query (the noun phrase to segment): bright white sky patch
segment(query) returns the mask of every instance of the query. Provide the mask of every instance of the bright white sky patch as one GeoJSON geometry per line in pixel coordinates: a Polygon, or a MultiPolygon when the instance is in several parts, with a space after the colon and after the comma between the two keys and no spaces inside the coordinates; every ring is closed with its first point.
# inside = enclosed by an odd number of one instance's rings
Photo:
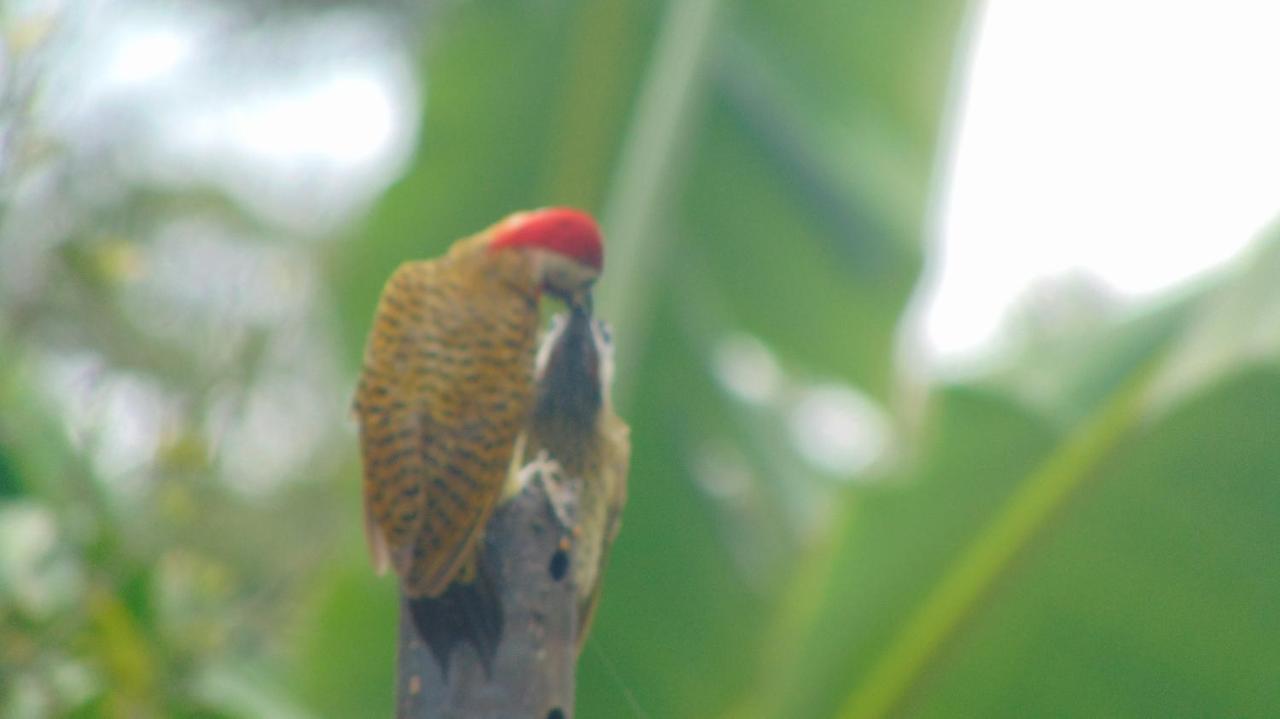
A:
{"type": "Polygon", "coordinates": [[[941,236],[925,304],[924,333],[929,352],[942,361],[970,358],[989,348],[1011,306],[1035,281],[1078,272],[1094,277],[1123,297],[1141,297],[1173,285],[1235,255],[1280,209],[1280,92],[1276,92],[1280,53],[1280,2],[1234,0],[1188,3],[1151,0],[991,0],[983,17],[957,110],[957,137],[939,223],[941,236]]]}
{"type": "Polygon", "coordinates": [[[268,101],[236,109],[230,124],[223,127],[251,153],[270,160],[293,160],[299,158],[321,158],[346,165],[368,162],[382,154],[393,137],[398,112],[386,83],[366,72],[350,72],[336,75],[323,83],[292,94],[283,94],[268,101]]]}
{"type": "Polygon", "coordinates": [[[172,73],[189,57],[191,50],[191,38],[178,29],[170,27],[154,27],[143,31],[124,33],[110,53],[106,75],[107,81],[123,85],[136,85],[156,81],[172,73]]]}
{"type": "Polygon", "coordinates": [[[314,14],[274,25],[233,3],[181,5],[151,0],[96,0],[68,17],[65,31],[58,35],[63,54],[49,74],[49,91],[40,93],[42,119],[71,150],[120,158],[116,165],[124,179],[177,187],[217,186],[272,223],[305,236],[321,236],[366,206],[400,173],[416,142],[421,81],[414,69],[411,52],[384,13],[357,8],[314,14]]]}

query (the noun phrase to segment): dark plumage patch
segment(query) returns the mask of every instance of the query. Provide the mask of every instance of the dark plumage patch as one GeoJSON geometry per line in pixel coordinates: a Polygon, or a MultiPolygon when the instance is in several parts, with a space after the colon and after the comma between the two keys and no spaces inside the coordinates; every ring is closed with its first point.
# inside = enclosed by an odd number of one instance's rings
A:
{"type": "MultiPolygon", "coordinates": [[[[587,310],[576,306],[571,308],[570,318],[552,351],[544,375],[540,380],[534,411],[533,423],[546,443],[558,446],[580,442],[592,436],[603,399],[599,378],[599,353],[591,333],[591,317],[587,310]]],[[[556,457],[563,461],[566,457],[556,457]]]]}
{"type": "Polygon", "coordinates": [[[475,580],[469,583],[455,582],[439,597],[405,598],[405,602],[419,636],[428,647],[438,663],[444,676],[448,675],[450,653],[456,647],[470,642],[476,651],[487,675],[492,677],[494,662],[503,631],[503,612],[495,578],[481,560],[475,580]]]}

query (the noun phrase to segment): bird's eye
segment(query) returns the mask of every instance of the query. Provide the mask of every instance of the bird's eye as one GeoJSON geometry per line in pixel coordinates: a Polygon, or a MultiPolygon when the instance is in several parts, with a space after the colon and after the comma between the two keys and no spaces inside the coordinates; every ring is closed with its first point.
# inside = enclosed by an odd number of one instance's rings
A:
{"type": "Polygon", "coordinates": [[[613,343],[612,330],[611,326],[607,323],[597,319],[596,326],[603,342],[610,345],[613,343]]]}

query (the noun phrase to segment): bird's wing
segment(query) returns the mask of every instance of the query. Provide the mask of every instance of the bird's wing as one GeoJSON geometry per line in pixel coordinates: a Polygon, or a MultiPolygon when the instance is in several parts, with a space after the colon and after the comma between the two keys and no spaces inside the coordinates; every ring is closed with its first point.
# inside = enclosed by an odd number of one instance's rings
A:
{"type": "Polygon", "coordinates": [[[388,281],[378,306],[354,406],[360,422],[366,512],[373,554],[394,566],[408,596],[439,596],[466,562],[501,492],[518,434],[530,409],[537,302],[498,286],[469,285],[448,267],[449,257],[434,261],[406,263],[388,281]],[[475,302],[478,292],[494,294],[475,302]]]}

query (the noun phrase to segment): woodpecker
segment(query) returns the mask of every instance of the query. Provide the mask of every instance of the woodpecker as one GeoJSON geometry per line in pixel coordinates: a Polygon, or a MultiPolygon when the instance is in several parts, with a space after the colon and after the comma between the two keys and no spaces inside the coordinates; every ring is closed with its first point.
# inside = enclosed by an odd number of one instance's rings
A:
{"type": "Polygon", "coordinates": [[[602,577],[610,548],[620,528],[621,513],[626,500],[626,484],[630,453],[629,427],[614,412],[611,396],[614,366],[612,337],[607,325],[591,316],[589,306],[571,305],[568,316],[558,315],[541,346],[538,359],[537,399],[526,445],[534,457],[550,459],[556,481],[577,483],[577,504],[573,525],[570,566],[578,594],[578,652],[582,650],[600,596],[602,577]]]}
{"type": "Polygon", "coordinates": [[[384,287],[373,321],[354,403],[363,458],[366,532],[378,571],[392,567],[407,599],[441,597],[452,583],[475,580],[475,546],[512,470],[520,461],[517,438],[527,430],[536,402],[535,369],[540,297],[545,293],[561,297],[569,306],[581,306],[603,266],[603,248],[597,224],[586,214],[564,207],[515,214],[481,232],[456,242],[445,255],[434,260],[406,262],[397,269],[384,287]]]}

